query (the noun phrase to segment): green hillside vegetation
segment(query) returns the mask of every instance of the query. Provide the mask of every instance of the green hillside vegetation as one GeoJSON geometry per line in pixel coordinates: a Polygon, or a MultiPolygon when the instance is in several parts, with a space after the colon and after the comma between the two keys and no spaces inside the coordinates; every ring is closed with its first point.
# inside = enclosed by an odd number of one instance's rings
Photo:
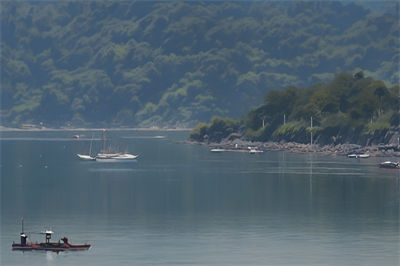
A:
{"type": "Polygon", "coordinates": [[[204,123],[197,125],[189,137],[193,140],[219,142],[233,133],[238,132],[246,139],[256,141],[293,141],[301,143],[309,143],[312,131],[315,142],[322,144],[355,143],[364,145],[375,136],[378,142],[390,130],[399,130],[400,118],[399,112],[400,104],[399,94],[400,90],[399,85],[388,87],[381,81],[364,76],[363,72],[359,72],[354,75],[344,72],[339,74],[330,83],[320,83],[304,88],[289,86],[285,90],[268,92],[264,99],[264,104],[252,110],[241,119],[236,120],[214,117],[209,124],[204,123]],[[313,126],[311,129],[311,116],[313,120],[313,126]]]}
{"type": "MultiPolygon", "coordinates": [[[[23,123],[43,123],[50,126],[193,126],[214,116],[227,116],[236,118],[262,102],[263,96],[270,90],[281,90],[290,85],[306,87],[317,82],[326,82],[333,78],[333,73],[361,68],[369,76],[382,80],[387,84],[398,84],[399,37],[398,3],[394,2],[391,9],[375,13],[356,3],[317,1],[280,1],[206,2],[106,1],[0,1],[1,37],[1,120],[3,125],[17,126],[23,123]]],[[[259,129],[258,118],[248,119],[249,137],[261,138],[271,135],[270,128],[276,128],[277,117],[269,122],[264,131],[259,129]]],[[[315,100],[308,106],[292,106],[286,103],[287,108],[298,108],[299,114],[286,109],[289,121],[305,117],[320,104],[315,100]]],[[[348,109],[334,101],[323,113],[314,115],[321,125],[332,122],[324,115],[337,109],[348,115],[348,109]]],[[[281,93],[299,93],[295,88],[271,94],[266,97],[280,97],[281,93]]],[[[367,111],[354,109],[353,115],[364,120],[367,111]]],[[[383,104],[380,119],[386,114],[383,104]]],[[[272,105],[268,113],[275,116],[272,105]]],[[[386,90],[380,100],[384,101],[387,94],[386,90]]],[[[325,100],[325,94],[315,96],[325,100]]],[[[256,116],[260,111],[252,111],[256,116]]]]}

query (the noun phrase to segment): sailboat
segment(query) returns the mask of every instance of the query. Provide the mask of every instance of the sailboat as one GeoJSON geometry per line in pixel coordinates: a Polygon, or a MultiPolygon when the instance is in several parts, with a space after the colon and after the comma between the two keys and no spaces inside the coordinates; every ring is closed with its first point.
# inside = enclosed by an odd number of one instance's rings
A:
{"type": "Polygon", "coordinates": [[[129,153],[123,153],[111,150],[111,149],[106,150],[106,131],[104,128],[103,133],[103,149],[101,153],[98,153],[95,159],[99,161],[107,161],[126,160],[134,160],[138,158],[140,156],[138,155],[133,155],[129,153]]]}
{"type": "Polygon", "coordinates": [[[82,160],[92,161],[96,160],[96,158],[91,156],[91,152],[93,139],[93,134],[91,140],[90,144],[89,153],[88,155],[78,154],[76,155],[82,160]]]}

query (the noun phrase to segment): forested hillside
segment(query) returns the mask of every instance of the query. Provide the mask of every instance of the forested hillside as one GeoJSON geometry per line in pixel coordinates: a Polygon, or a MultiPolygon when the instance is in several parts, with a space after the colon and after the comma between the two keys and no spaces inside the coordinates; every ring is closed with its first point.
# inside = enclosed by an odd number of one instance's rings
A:
{"type": "Polygon", "coordinates": [[[247,124],[249,129],[247,133],[250,138],[269,138],[275,140],[294,140],[300,142],[308,142],[311,131],[313,132],[315,139],[319,139],[323,143],[342,143],[347,142],[367,144],[367,139],[375,134],[384,136],[390,128],[395,129],[399,126],[399,94],[400,86],[387,87],[383,82],[366,77],[361,71],[355,74],[347,73],[338,74],[329,84],[316,84],[304,89],[289,87],[282,91],[270,91],[265,98],[265,104],[249,113],[247,124]],[[282,126],[282,113],[286,118],[286,123],[282,126]],[[260,119],[268,120],[263,128],[260,119]],[[313,129],[311,125],[311,116],[313,120],[313,129]]]}
{"type": "Polygon", "coordinates": [[[351,2],[299,1],[288,2],[256,1],[213,2],[89,1],[1,1],[1,117],[3,125],[17,126],[23,123],[43,123],[47,126],[192,126],[215,115],[237,118],[254,106],[262,104],[264,95],[271,90],[280,90],[290,85],[300,87],[330,80],[341,71],[352,71],[358,68],[363,69],[365,75],[382,80],[389,85],[398,83],[399,55],[399,33],[398,2],[393,2],[392,8],[376,14],[362,6],[351,2]]]}
{"type": "Polygon", "coordinates": [[[310,143],[312,133],[314,142],[320,144],[333,144],[352,143],[366,145],[393,142],[398,144],[398,138],[393,136],[399,136],[400,122],[400,89],[399,85],[388,87],[381,81],[375,80],[369,77],[365,77],[363,72],[358,72],[354,74],[344,72],[339,74],[330,83],[318,83],[305,88],[290,86],[284,90],[268,92],[264,99],[264,104],[253,109],[238,120],[227,118],[214,117],[209,124],[201,123],[191,132],[190,139],[197,141],[219,142],[230,137],[233,133],[246,139],[254,141],[292,141],[302,143],[310,143]]]}

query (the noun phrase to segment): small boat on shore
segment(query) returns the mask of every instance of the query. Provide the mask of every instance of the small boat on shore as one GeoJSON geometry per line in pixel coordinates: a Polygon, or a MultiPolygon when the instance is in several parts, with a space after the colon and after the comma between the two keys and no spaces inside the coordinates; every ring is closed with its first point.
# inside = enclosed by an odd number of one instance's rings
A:
{"type": "Polygon", "coordinates": [[[381,168],[399,169],[400,169],[400,162],[385,161],[385,162],[380,163],[379,166],[381,168]]]}
{"type": "Polygon", "coordinates": [[[68,238],[66,237],[61,238],[59,242],[51,242],[51,237],[54,232],[50,230],[47,230],[41,233],[45,235],[45,243],[32,243],[28,238],[27,234],[24,233],[23,220],[22,221],[22,231],[20,234],[20,243],[15,243],[13,242],[12,246],[12,250],[29,251],[37,250],[48,251],[58,252],[71,250],[72,251],[87,250],[92,246],[89,244],[84,244],[74,245],[68,242],[68,238]]]}

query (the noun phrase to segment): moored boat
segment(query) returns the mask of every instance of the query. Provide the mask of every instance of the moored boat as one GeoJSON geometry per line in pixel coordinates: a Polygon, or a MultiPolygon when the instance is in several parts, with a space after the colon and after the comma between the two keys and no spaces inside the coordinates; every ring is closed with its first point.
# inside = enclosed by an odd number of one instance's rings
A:
{"type": "Polygon", "coordinates": [[[349,154],[347,155],[349,159],[350,158],[368,158],[371,156],[367,153],[363,153],[365,154],[349,154]]]}
{"type": "Polygon", "coordinates": [[[91,156],[92,144],[93,140],[93,136],[92,134],[91,143],[90,141],[90,146],[88,155],[81,154],[77,154],[77,155],[81,160],[92,161],[96,160],[96,158],[91,156]]]}
{"type": "Polygon", "coordinates": [[[251,146],[248,147],[249,153],[250,154],[264,153],[263,152],[262,150],[258,150],[258,148],[256,147],[249,147],[251,146]]]}
{"type": "Polygon", "coordinates": [[[89,155],[87,155],[77,154],[78,157],[83,160],[93,161],[97,159],[96,158],[89,155]]]}
{"type": "Polygon", "coordinates": [[[120,154],[114,157],[114,159],[119,160],[133,160],[138,158],[140,156],[138,155],[134,155],[127,153],[123,153],[121,154],[120,154]]]}
{"type": "Polygon", "coordinates": [[[253,154],[262,153],[264,152],[261,150],[254,149],[250,149],[249,152],[249,154],[253,154]]]}
{"type": "Polygon", "coordinates": [[[117,160],[134,160],[138,158],[140,156],[138,155],[134,155],[127,153],[100,153],[94,158],[99,161],[106,160],[114,161],[117,160]]]}
{"type": "Polygon", "coordinates": [[[381,168],[387,168],[396,169],[400,169],[400,162],[385,161],[385,162],[380,163],[379,166],[381,168]]]}
{"type": "Polygon", "coordinates": [[[106,148],[106,130],[103,130],[103,150],[100,152],[102,153],[98,153],[95,158],[98,161],[109,161],[128,160],[134,160],[138,158],[139,156],[140,155],[135,155],[128,153],[124,153],[116,151],[115,151],[110,148],[107,151],[106,148]]]}
{"type": "Polygon", "coordinates": [[[214,148],[209,151],[217,153],[221,152],[225,152],[227,150],[220,148],[214,148]]]}

